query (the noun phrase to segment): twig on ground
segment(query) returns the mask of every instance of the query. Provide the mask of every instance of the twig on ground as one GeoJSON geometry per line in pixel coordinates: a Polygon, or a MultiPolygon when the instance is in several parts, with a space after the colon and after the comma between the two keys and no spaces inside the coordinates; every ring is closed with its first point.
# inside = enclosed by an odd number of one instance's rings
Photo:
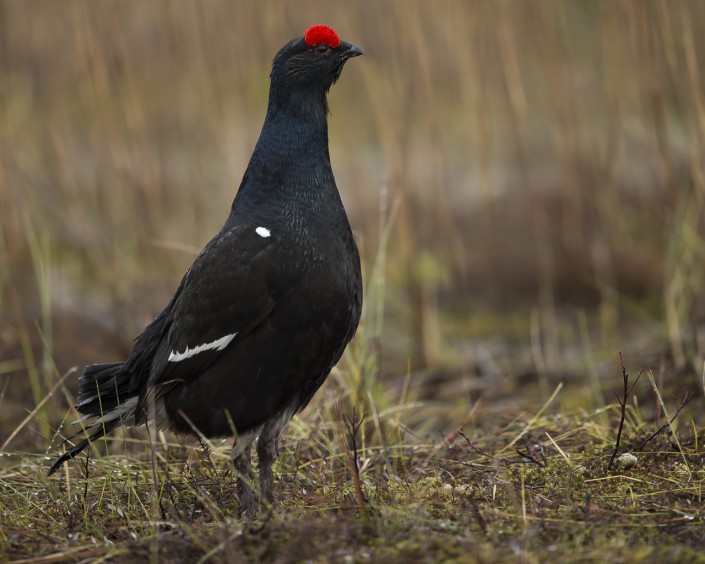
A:
{"type": "Polygon", "coordinates": [[[616,456],[619,449],[626,413],[626,407],[629,396],[643,373],[644,369],[640,370],[638,375],[630,387],[629,384],[629,376],[626,371],[623,354],[619,352],[623,381],[623,396],[620,400],[619,394],[613,389],[614,392],[621,409],[620,421],[613,451],[607,466],[607,471],[609,471],[613,465],[616,456]]]}
{"type": "Polygon", "coordinates": [[[481,449],[472,443],[471,441],[460,427],[457,434],[465,439],[468,445],[477,453],[481,455],[492,459],[504,461],[509,461],[506,459],[497,458],[490,454],[485,452],[481,449]]]}
{"type": "MultiPolygon", "coordinates": [[[[212,473],[212,478],[215,482],[219,482],[219,478],[218,471],[211,457],[212,449],[212,444],[209,440],[204,440],[200,434],[197,438],[199,443],[201,447],[207,463],[206,465],[212,473]]],[[[222,488],[223,483],[221,481],[220,483],[222,488]]]]}
{"type": "Polygon", "coordinates": [[[586,525],[589,521],[590,511],[591,493],[588,489],[585,496],[585,500],[583,510],[583,518],[586,525]]]}
{"type": "Polygon", "coordinates": [[[657,436],[667,428],[671,426],[681,411],[693,397],[693,392],[686,392],[681,399],[675,413],[671,419],[665,423],[660,427],[651,435],[641,443],[637,450],[640,453],[646,445],[657,436]]]}
{"type": "MultiPolygon", "coordinates": [[[[510,459],[494,456],[484,451],[475,445],[474,445],[461,428],[458,428],[457,435],[461,436],[472,449],[477,453],[492,460],[498,461],[508,465],[510,464],[525,463],[534,463],[543,468],[547,466],[547,461],[542,446],[538,445],[543,462],[535,457],[532,451],[534,447],[529,447],[527,444],[527,452],[523,452],[516,449],[514,450],[521,459],[510,459]]],[[[462,463],[463,465],[472,466],[471,464],[466,463],[462,463]]]]}
{"type": "Polygon", "coordinates": [[[541,468],[546,468],[548,464],[543,447],[540,443],[536,443],[536,444],[532,446],[527,444],[526,452],[523,452],[517,449],[516,448],[516,453],[521,457],[525,459],[530,462],[534,463],[541,468]],[[533,451],[537,449],[541,457],[541,460],[537,459],[533,451]]]}

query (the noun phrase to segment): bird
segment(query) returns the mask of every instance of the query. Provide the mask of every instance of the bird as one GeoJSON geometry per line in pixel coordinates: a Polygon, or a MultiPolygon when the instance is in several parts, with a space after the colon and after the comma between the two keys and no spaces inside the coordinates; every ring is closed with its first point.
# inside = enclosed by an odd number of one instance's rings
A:
{"type": "Polygon", "coordinates": [[[85,436],[53,462],[49,475],[93,442],[120,426],[145,426],[205,438],[236,437],[232,451],[241,515],[252,515],[263,502],[275,503],[273,465],[278,455],[278,438],[292,416],[305,408],[335,366],[356,331],[361,317],[363,292],[359,252],[331,168],[328,140],[328,93],[349,59],[365,54],[361,46],[341,40],[336,30],[324,25],[314,25],[284,45],[273,58],[268,103],[263,127],[223,227],[203,248],[181,280],[173,298],[136,339],[125,361],[87,365],[79,378],[75,407],[83,424],[85,436]],[[259,477],[259,496],[253,491],[251,449],[256,448],[259,477]]]}

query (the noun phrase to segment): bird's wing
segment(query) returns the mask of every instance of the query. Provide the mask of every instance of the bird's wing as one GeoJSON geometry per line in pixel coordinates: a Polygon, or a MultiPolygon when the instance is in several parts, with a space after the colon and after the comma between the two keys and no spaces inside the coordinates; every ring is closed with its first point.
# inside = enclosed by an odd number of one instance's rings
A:
{"type": "Polygon", "coordinates": [[[184,277],[168,314],[162,337],[155,354],[148,382],[137,408],[143,410],[145,406],[177,385],[195,379],[222,354],[224,350],[257,326],[269,315],[277,303],[298,281],[281,275],[281,265],[277,259],[276,249],[281,243],[260,227],[242,227],[222,232],[205,247],[184,277]]]}

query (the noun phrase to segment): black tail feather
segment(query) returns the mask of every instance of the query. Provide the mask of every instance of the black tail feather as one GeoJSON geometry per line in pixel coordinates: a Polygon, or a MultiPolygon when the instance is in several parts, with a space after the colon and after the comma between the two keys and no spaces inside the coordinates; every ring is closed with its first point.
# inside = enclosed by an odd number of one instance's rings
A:
{"type": "Polygon", "coordinates": [[[82,375],[78,380],[79,385],[76,408],[80,413],[93,416],[99,416],[110,411],[119,404],[129,393],[130,378],[125,376],[122,371],[123,363],[105,363],[103,364],[95,364],[86,366],[82,375]]]}
{"type": "Polygon", "coordinates": [[[73,458],[79,454],[92,442],[104,436],[123,423],[120,419],[115,419],[99,425],[97,429],[88,437],[82,440],[58,458],[52,465],[47,475],[48,477],[52,474],[65,462],[73,458]]]}
{"type": "MultiPolygon", "coordinates": [[[[107,363],[86,366],[82,375],[79,379],[79,387],[75,408],[85,416],[79,419],[76,423],[95,417],[100,418],[104,417],[129,399],[131,395],[129,390],[130,378],[122,371],[123,363],[107,363]]],[[[75,457],[87,447],[91,442],[101,438],[123,423],[126,414],[120,416],[87,424],[87,437],[79,442],[58,458],[51,466],[48,475],[52,474],[65,462],[75,457]]],[[[83,432],[80,431],[65,440],[70,440],[83,432]]]]}

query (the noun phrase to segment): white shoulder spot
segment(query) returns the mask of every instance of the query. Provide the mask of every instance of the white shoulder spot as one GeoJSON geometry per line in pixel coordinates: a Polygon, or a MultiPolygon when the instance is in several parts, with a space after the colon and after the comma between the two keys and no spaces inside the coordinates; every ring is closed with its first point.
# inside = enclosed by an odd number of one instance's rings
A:
{"type": "Polygon", "coordinates": [[[268,238],[271,234],[270,230],[264,227],[261,226],[256,228],[256,233],[260,236],[264,238],[268,238]]]}
{"type": "Polygon", "coordinates": [[[235,337],[238,333],[233,333],[211,342],[202,344],[191,348],[187,347],[184,352],[171,351],[168,360],[170,362],[178,362],[189,358],[204,351],[211,350],[223,350],[235,337]]]}

